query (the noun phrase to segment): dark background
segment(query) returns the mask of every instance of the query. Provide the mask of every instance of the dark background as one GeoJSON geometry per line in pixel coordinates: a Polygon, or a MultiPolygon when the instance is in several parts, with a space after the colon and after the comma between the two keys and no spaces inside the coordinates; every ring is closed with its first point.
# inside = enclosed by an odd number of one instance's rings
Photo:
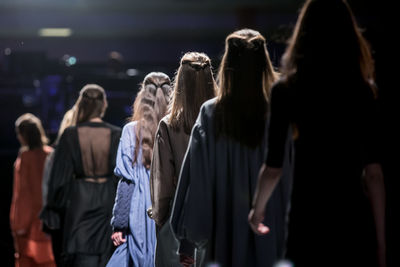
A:
{"type": "MultiPolygon", "coordinates": [[[[13,248],[8,216],[12,192],[12,172],[19,145],[15,137],[14,122],[21,113],[30,112],[40,117],[49,136],[53,141],[64,112],[71,107],[83,85],[87,83],[98,83],[107,90],[109,105],[105,120],[120,126],[124,125],[131,111],[131,106],[140,83],[149,71],[162,71],[173,77],[181,56],[188,51],[204,52],[209,55],[216,71],[224,49],[224,38],[233,31],[247,26],[260,31],[267,39],[268,49],[275,66],[279,66],[279,61],[297,17],[297,13],[303,1],[295,0],[210,0],[199,1],[191,0],[44,0],[1,0],[0,5],[0,175],[0,266],[12,266],[13,248]],[[38,37],[39,28],[70,28],[73,32],[70,37],[38,37]],[[124,57],[117,71],[109,58],[110,51],[117,51],[124,57]],[[66,60],[70,57],[76,57],[76,64],[67,67],[66,60]]],[[[390,1],[348,0],[374,51],[377,71],[377,83],[380,90],[382,143],[383,149],[383,163],[388,196],[388,248],[390,256],[399,235],[393,226],[400,224],[395,220],[399,202],[396,196],[399,175],[397,171],[399,147],[396,129],[399,113],[397,93],[398,88],[396,68],[398,61],[396,37],[398,30],[395,26],[396,16],[394,7],[389,5],[390,1]]]]}

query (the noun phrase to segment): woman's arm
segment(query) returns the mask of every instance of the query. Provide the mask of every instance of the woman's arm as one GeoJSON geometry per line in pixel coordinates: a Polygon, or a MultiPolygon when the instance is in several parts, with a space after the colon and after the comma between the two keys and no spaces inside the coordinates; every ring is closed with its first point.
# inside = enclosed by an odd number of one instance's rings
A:
{"type": "Polygon", "coordinates": [[[372,163],[365,166],[365,182],[368,195],[370,201],[375,224],[377,237],[379,266],[381,267],[386,266],[386,250],[385,227],[385,193],[383,171],[382,173],[381,165],[377,163],[372,163]]]}
{"type": "Polygon", "coordinates": [[[134,190],[134,187],[137,182],[134,173],[133,156],[135,145],[134,123],[126,124],[123,129],[117,152],[116,161],[116,166],[113,173],[120,178],[117,189],[116,197],[113,209],[113,216],[111,220],[111,224],[114,232],[111,237],[115,246],[119,245],[126,242],[125,235],[128,231],[129,227],[129,215],[132,195],[134,190]]]}
{"type": "Polygon", "coordinates": [[[114,232],[122,232],[126,233],[129,226],[129,218],[130,204],[133,191],[134,187],[132,182],[126,179],[121,178],[118,184],[116,197],[114,206],[113,211],[113,216],[111,220],[111,225],[113,228],[114,232]]]}
{"type": "Polygon", "coordinates": [[[282,169],[285,153],[285,147],[288,136],[289,126],[289,112],[288,100],[286,92],[287,88],[278,83],[272,88],[271,101],[271,109],[270,122],[268,132],[268,153],[266,161],[261,167],[255,192],[253,202],[253,207],[249,214],[248,219],[251,227],[254,232],[261,235],[269,233],[269,228],[262,223],[264,216],[267,203],[280,179],[282,173],[282,169]]]}
{"type": "Polygon", "coordinates": [[[162,120],[159,125],[156,135],[156,139],[154,145],[150,176],[150,183],[152,206],[152,217],[157,225],[161,226],[168,220],[168,216],[170,212],[170,207],[172,203],[176,188],[174,184],[175,169],[171,146],[169,140],[168,131],[166,123],[162,120]]]}
{"type": "Polygon", "coordinates": [[[280,179],[282,172],[282,168],[275,168],[269,167],[264,163],[260,170],[257,186],[255,191],[253,203],[253,207],[250,212],[248,218],[250,225],[252,229],[256,234],[263,235],[269,233],[269,228],[262,223],[264,216],[267,203],[280,179]]]}
{"type": "Polygon", "coordinates": [[[29,228],[33,218],[32,209],[32,198],[30,181],[29,172],[29,166],[30,162],[27,158],[25,153],[22,153],[17,159],[15,163],[14,172],[14,187],[13,202],[10,219],[11,223],[11,229],[18,235],[22,235],[26,234],[29,228]]]}

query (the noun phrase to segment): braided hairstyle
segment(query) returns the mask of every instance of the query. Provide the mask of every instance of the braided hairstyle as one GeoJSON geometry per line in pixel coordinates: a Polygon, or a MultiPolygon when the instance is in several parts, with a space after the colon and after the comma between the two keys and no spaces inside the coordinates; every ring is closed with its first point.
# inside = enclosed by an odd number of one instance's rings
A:
{"type": "Polygon", "coordinates": [[[133,157],[133,164],[135,164],[138,160],[140,149],[142,153],[141,159],[144,166],[148,169],[150,168],[152,156],[155,135],[159,121],[166,115],[171,93],[171,83],[170,79],[166,74],[159,72],[151,72],[145,77],[140,90],[133,104],[133,114],[130,120],[133,121],[137,121],[137,125],[135,128],[136,144],[133,157]]]}

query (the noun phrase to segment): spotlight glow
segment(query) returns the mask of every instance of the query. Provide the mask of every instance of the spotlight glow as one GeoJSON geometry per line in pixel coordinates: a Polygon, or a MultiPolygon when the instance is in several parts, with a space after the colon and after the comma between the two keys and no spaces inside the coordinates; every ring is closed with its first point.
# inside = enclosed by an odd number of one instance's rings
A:
{"type": "Polygon", "coordinates": [[[42,37],[68,37],[72,35],[73,31],[69,28],[43,28],[39,30],[38,34],[42,37]]]}

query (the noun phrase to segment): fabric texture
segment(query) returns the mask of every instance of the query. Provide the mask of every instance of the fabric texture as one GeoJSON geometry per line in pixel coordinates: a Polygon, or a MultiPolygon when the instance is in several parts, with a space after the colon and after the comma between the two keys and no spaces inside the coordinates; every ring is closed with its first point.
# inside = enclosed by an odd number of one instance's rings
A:
{"type": "MultiPolygon", "coordinates": [[[[173,233],[169,221],[172,207],[173,199],[175,195],[179,174],[190,136],[184,132],[183,127],[180,123],[174,129],[169,122],[170,116],[166,115],[160,122],[157,130],[155,144],[154,144],[150,178],[152,205],[152,217],[158,226],[157,233],[157,240],[155,262],[155,266],[180,266],[178,251],[194,258],[195,248],[191,243],[182,241],[178,242],[173,233]]],[[[195,261],[200,262],[200,258],[195,261]]]]}
{"type": "Polygon", "coordinates": [[[46,266],[55,266],[54,258],[51,245],[51,240],[42,230],[41,223],[39,219],[39,214],[42,207],[42,178],[44,165],[47,155],[53,151],[51,147],[45,146],[42,148],[38,148],[31,150],[23,151],[17,158],[14,167],[14,178],[13,195],[10,213],[10,224],[11,228],[17,255],[16,262],[20,266],[39,266],[43,264],[46,266]],[[20,231],[25,231],[24,236],[16,233],[20,231]],[[36,264],[30,265],[30,262],[36,264]]]}
{"type": "MultiPolygon", "coordinates": [[[[124,126],[121,137],[116,160],[115,175],[123,179],[129,180],[133,187],[131,196],[116,196],[116,202],[114,206],[114,216],[120,212],[117,208],[126,206],[119,203],[121,200],[128,201],[130,206],[128,220],[128,227],[126,235],[127,242],[124,243],[117,248],[107,265],[111,267],[116,266],[125,266],[146,267],[154,266],[154,252],[156,243],[155,222],[147,215],[147,211],[151,206],[149,177],[150,171],[144,167],[140,159],[133,164],[133,159],[136,141],[135,127],[138,122],[131,122],[124,126]]],[[[125,193],[130,191],[117,189],[117,193],[125,193]]],[[[141,151],[139,149],[138,158],[141,159],[141,151]]],[[[115,223],[115,219],[111,220],[115,223]]],[[[119,183],[120,188],[122,183],[119,183]]]]}
{"type": "MultiPolygon", "coordinates": [[[[192,131],[187,152],[184,159],[180,176],[171,219],[173,230],[179,239],[186,239],[194,244],[199,248],[205,248],[206,252],[204,264],[215,262],[222,266],[271,266],[282,257],[284,248],[286,218],[290,194],[291,174],[289,155],[285,163],[283,176],[266,209],[267,214],[265,223],[275,230],[266,236],[256,236],[249,227],[247,218],[250,210],[259,170],[265,159],[267,132],[262,142],[257,148],[251,149],[229,138],[222,136],[217,140],[215,136],[214,119],[216,98],[204,103],[192,131]]],[[[291,143],[287,141],[287,150],[291,149],[291,143]]]]}
{"type": "Polygon", "coordinates": [[[105,122],[86,122],[66,129],[61,137],[56,149],[48,187],[47,205],[43,210],[41,216],[45,224],[51,229],[59,229],[63,232],[62,239],[63,261],[73,265],[77,255],[89,254],[94,255],[104,255],[109,258],[114,250],[110,238],[112,230],[109,224],[112,214],[112,209],[117,183],[117,179],[113,174],[118,143],[121,133],[121,129],[105,122]]]}

